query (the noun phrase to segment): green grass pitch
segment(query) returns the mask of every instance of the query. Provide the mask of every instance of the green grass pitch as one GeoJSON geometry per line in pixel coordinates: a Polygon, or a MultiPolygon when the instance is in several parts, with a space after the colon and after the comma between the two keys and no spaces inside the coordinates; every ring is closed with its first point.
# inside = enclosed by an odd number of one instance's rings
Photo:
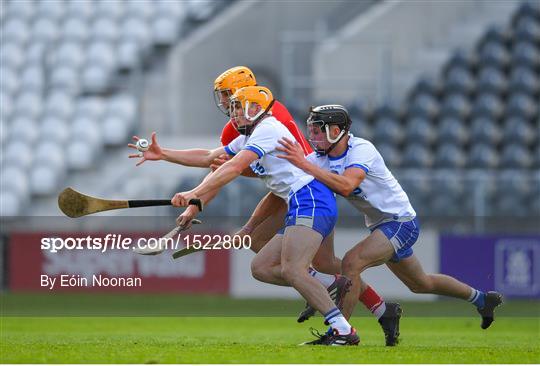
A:
{"type": "Polygon", "coordinates": [[[502,308],[495,323],[486,331],[479,329],[480,321],[469,304],[451,301],[428,303],[403,303],[404,315],[401,325],[401,344],[393,348],[384,348],[384,338],[374,318],[365,315],[364,309],[358,309],[353,321],[361,337],[361,345],[357,347],[301,347],[296,344],[311,338],[309,326],[324,329],[321,318],[317,317],[303,324],[296,323],[294,313],[303,307],[300,301],[235,300],[208,296],[178,296],[60,295],[56,296],[32,295],[3,295],[1,300],[2,312],[0,327],[0,362],[5,363],[538,363],[540,359],[540,323],[538,302],[513,302],[502,308]]]}

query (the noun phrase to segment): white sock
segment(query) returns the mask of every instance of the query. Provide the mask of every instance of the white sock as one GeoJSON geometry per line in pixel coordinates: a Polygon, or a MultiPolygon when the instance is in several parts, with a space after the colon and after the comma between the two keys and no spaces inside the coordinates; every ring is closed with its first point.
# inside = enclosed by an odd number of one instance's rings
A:
{"type": "Polygon", "coordinates": [[[316,279],[327,288],[335,282],[335,277],[336,276],[327,274],[321,273],[317,271],[311,267],[309,267],[308,271],[310,275],[316,279]]]}
{"type": "Polygon", "coordinates": [[[382,317],[386,310],[386,303],[384,302],[382,302],[379,306],[372,310],[372,313],[377,317],[375,318],[379,319],[382,317]]]}
{"type": "Polygon", "coordinates": [[[337,330],[340,335],[347,335],[351,333],[351,326],[345,318],[344,316],[336,316],[329,321],[329,325],[334,329],[337,330]]]}

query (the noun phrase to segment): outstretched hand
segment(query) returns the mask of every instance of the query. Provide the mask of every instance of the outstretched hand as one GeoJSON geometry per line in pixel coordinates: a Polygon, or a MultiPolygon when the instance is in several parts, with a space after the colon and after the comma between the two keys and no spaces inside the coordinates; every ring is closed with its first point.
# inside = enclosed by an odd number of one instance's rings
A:
{"type": "MultiPolygon", "coordinates": [[[[161,148],[157,142],[156,132],[152,132],[151,139],[151,143],[148,150],[143,152],[139,152],[136,154],[131,154],[127,157],[132,158],[142,158],[137,162],[136,166],[142,165],[145,161],[150,160],[156,161],[162,159],[163,155],[161,148]]],[[[138,151],[136,145],[130,142],[127,146],[138,151]]],[[[135,143],[140,139],[138,136],[132,136],[135,143]]]]}
{"type": "Polygon", "coordinates": [[[304,168],[308,162],[304,155],[304,151],[300,145],[297,141],[293,141],[285,137],[284,137],[278,141],[283,146],[275,148],[278,150],[285,153],[287,155],[276,155],[280,158],[287,160],[300,169],[304,169],[304,168]]]}

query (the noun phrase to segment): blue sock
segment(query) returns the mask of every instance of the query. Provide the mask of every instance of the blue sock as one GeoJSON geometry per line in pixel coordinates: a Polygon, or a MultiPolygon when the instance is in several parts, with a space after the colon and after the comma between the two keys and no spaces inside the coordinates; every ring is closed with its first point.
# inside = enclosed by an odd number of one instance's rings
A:
{"type": "Polygon", "coordinates": [[[326,333],[328,335],[333,335],[333,328],[331,327],[329,327],[326,333]]]}
{"type": "Polygon", "coordinates": [[[484,292],[471,288],[472,292],[470,297],[469,297],[468,301],[475,305],[478,308],[483,308],[485,305],[485,298],[486,294],[484,292]]]}

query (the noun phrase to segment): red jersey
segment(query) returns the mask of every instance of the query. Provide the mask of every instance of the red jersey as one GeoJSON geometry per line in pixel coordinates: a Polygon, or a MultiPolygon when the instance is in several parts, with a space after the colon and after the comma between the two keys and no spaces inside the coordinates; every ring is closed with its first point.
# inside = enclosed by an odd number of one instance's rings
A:
{"type": "MultiPolygon", "coordinates": [[[[308,142],[301,131],[296,124],[293,118],[285,106],[276,100],[273,105],[271,111],[273,116],[287,128],[295,138],[304,150],[305,155],[308,155],[313,152],[311,145],[308,142]]],[[[222,131],[221,138],[222,147],[227,145],[240,135],[229,119],[222,131]]]]}

